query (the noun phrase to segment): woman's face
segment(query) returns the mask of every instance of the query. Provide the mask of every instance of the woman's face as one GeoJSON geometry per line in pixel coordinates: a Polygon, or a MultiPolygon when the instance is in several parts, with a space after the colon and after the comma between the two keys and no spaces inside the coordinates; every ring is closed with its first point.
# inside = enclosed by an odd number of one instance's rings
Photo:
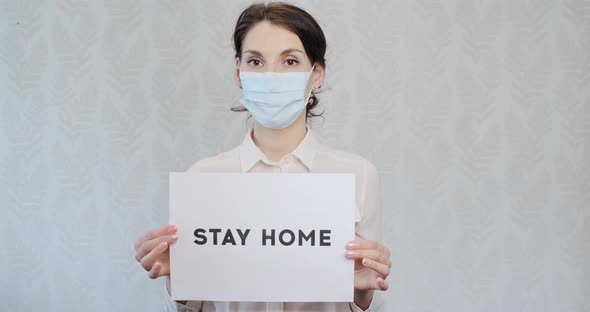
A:
{"type": "MultiPolygon", "coordinates": [[[[262,21],[253,26],[248,32],[245,37],[242,44],[242,54],[241,59],[236,57],[235,81],[241,89],[239,74],[241,71],[248,72],[309,72],[313,66],[306,54],[302,43],[298,36],[282,27],[274,25],[267,21],[262,21]]],[[[324,74],[324,70],[323,66],[316,64],[307,86],[306,91],[308,95],[312,87],[316,87],[323,84],[324,74]]]]}

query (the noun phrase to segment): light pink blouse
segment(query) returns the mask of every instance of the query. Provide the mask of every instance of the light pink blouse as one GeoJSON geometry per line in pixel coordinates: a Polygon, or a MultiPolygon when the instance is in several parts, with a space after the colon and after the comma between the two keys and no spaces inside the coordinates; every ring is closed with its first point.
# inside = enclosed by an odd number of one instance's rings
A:
{"type": "MultiPolygon", "coordinates": [[[[285,173],[353,173],[356,177],[356,197],[357,201],[355,217],[355,230],[357,237],[372,240],[380,240],[381,227],[380,187],[378,173],[374,165],[364,158],[353,154],[328,148],[318,142],[308,127],[308,132],[303,140],[293,152],[287,155],[277,162],[270,161],[253,142],[250,130],[243,141],[238,147],[213,157],[204,159],[192,165],[189,171],[210,172],[285,173]]],[[[351,311],[356,312],[363,311],[352,302],[327,303],[275,302],[225,302],[189,301],[183,305],[172,300],[166,289],[168,300],[169,311],[231,312],[252,312],[256,311],[291,312],[316,311],[333,312],[351,311]]],[[[371,311],[375,305],[375,299],[370,307],[367,311],[371,311]]]]}

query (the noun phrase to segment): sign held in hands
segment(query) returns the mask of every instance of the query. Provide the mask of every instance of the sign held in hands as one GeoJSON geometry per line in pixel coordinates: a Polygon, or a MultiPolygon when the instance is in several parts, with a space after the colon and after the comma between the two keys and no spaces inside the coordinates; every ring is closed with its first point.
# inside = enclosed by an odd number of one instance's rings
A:
{"type": "Polygon", "coordinates": [[[176,300],[292,302],[344,302],[353,300],[353,261],[345,258],[345,244],[354,238],[355,182],[353,174],[276,174],[208,173],[185,172],[170,174],[170,193],[169,222],[177,226],[178,240],[171,246],[170,253],[172,298],[176,300]]]}

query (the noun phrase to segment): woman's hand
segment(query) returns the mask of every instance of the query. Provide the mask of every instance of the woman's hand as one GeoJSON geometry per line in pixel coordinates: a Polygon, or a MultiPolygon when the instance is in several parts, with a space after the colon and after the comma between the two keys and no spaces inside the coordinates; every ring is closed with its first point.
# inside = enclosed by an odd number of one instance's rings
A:
{"type": "Polygon", "coordinates": [[[135,243],[136,259],[148,273],[148,276],[153,279],[163,276],[170,276],[170,267],[169,246],[177,240],[176,227],[172,225],[166,225],[166,226],[152,230],[140,237],[135,243]]]}
{"type": "Polygon", "coordinates": [[[390,259],[390,249],[376,241],[360,239],[356,239],[346,244],[346,257],[355,260],[355,265],[354,286],[356,291],[383,290],[387,290],[389,286],[386,280],[390,272],[392,263],[390,259]]]}

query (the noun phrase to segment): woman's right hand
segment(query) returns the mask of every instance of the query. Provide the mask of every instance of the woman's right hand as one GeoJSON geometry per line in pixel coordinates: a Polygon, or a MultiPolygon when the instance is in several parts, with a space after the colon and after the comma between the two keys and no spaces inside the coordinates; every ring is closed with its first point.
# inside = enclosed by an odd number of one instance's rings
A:
{"type": "Polygon", "coordinates": [[[170,276],[170,267],[169,246],[177,240],[176,229],[175,225],[166,225],[166,226],[152,230],[140,237],[135,243],[135,258],[148,273],[148,276],[153,279],[163,276],[170,276]]]}

